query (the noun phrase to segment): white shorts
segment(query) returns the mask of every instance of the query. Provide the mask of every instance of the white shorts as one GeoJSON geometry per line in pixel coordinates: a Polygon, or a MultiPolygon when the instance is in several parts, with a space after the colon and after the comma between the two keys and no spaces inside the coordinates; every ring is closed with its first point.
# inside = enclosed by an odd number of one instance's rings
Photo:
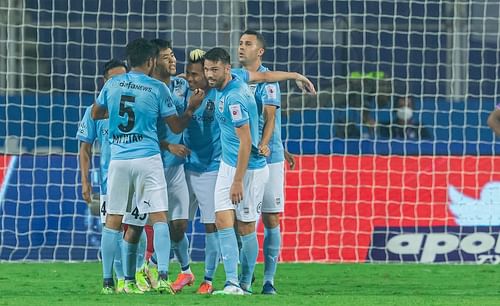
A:
{"type": "Polygon", "coordinates": [[[206,172],[201,172],[186,171],[186,178],[188,186],[190,198],[190,216],[192,220],[196,212],[196,208],[200,209],[201,218],[200,222],[204,224],[215,224],[215,216],[214,193],[217,179],[218,171],[206,172]]]}
{"type": "Polygon", "coordinates": [[[233,205],[230,196],[230,190],[236,170],[237,169],[221,162],[216,183],[214,199],[215,201],[215,212],[235,209],[236,219],[245,222],[256,222],[258,219],[261,212],[261,208],[265,186],[268,180],[269,174],[269,170],[267,166],[263,168],[254,170],[247,170],[243,180],[243,201],[237,205],[233,205]]]}
{"type": "Polygon", "coordinates": [[[163,170],[163,166],[160,154],[150,157],[127,160],[111,160],[109,165],[108,176],[108,193],[107,214],[111,214],[124,215],[128,212],[133,213],[134,207],[132,199],[134,194],[137,200],[137,212],[139,215],[147,213],[151,213],[163,211],[168,211],[168,206],[167,187],[163,170]]]}
{"type": "Polygon", "coordinates": [[[262,208],[262,213],[279,213],[284,212],[284,161],[276,163],[268,164],[269,170],[269,179],[265,187],[262,208]]]}
{"type": "MultiPolygon", "coordinates": [[[[123,216],[122,223],[131,225],[140,226],[142,227],[146,225],[148,218],[147,219],[148,214],[144,213],[143,214],[139,214],[136,201],[134,195],[132,201],[133,204],[131,212],[126,212],[123,216]]],[[[105,224],[106,218],[106,209],[107,195],[100,195],[100,203],[101,201],[100,210],[100,216],[102,224],[105,224]]]]}
{"type": "Polygon", "coordinates": [[[170,167],[164,169],[164,173],[166,181],[167,187],[168,198],[169,208],[168,212],[169,221],[183,219],[188,219],[189,215],[189,196],[187,184],[183,164],[178,166],[170,167]]]}

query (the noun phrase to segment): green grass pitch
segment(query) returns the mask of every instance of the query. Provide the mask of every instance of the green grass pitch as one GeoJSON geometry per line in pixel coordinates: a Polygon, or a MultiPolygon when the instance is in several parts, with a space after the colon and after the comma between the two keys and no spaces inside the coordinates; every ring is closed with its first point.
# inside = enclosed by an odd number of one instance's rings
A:
{"type": "MultiPolygon", "coordinates": [[[[0,305],[158,305],[260,305],[385,305],[500,305],[500,296],[499,267],[492,265],[428,265],[368,264],[279,264],[276,280],[276,286],[279,292],[277,296],[260,295],[263,265],[258,265],[256,269],[257,280],[254,285],[254,296],[199,296],[194,293],[202,278],[204,267],[200,264],[193,264],[193,270],[198,279],[194,286],[185,288],[183,292],[175,296],[147,293],[141,296],[121,295],[104,296],[99,294],[101,287],[101,267],[99,263],[5,263],[0,263],[0,305]]],[[[216,275],[215,287],[220,288],[223,282],[223,266],[220,265],[216,275]]],[[[173,263],[170,279],[174,279],[179,270],[173,263]]]]}

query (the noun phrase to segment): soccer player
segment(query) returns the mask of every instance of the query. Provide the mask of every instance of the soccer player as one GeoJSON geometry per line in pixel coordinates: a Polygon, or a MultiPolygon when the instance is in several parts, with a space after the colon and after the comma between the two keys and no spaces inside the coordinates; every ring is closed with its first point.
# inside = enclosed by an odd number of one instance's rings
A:
{"type": "Polygon", "coordinates": [[[221,162],[215,188],[215,205],[216,223],[223,262],[226,274],[226,282],[224,290],[215,293],[242,295],[249,288],[258,253],[258,244],[255,229],[255,224],[259,214],[265,185],[269,174],[265,158],[258,153],[259,130],[259,116],[255,99],[246,84],[231,73],[230,57],[226,50],[219,48],[213,48],[204,55],[204,73],[210,87],[217,89],[217,98],[215,102],[215,113],[221,132],[221,162]],[[241,281],[238,281],[237,265],[239,254],[234,225],[235,219],[242,242],[242,252],[248,263],[246,269],[242,271],[241,281]]]}
{"type": "MultiPolygon", "coordinates": [[[[203,59],[204,51],[197,49],[190,52],[185,76],[190,86],[189,96],[197,87],[205,90],[205,97],[202,103],[193,115],[193,119],[184,132],[184,144],[191,150],[184,167],[190,195],[190,203],[198,206],[200,210],[200,218],[205,227],[205,271],[204,280],[197,290],[197,294],[210,294],[214,291],[212,282],[220,257],[220,251],[218,235],[215,223],[215,216],[214,193],[220,161],[221,152],[220,135],[220,129],[215,117],[215,100],[216,90],[209,87],[203,71],[203,59]]],[[[196,211],[196,207],[191,207],[192,214],[196,211]]]]}
{"type": "MultiPolygon", "coordinates": [[[[264,243],[263,247],[264,259],[264,277],[262,294],[277,294],[274,285],[274,281],[281,244],[280,221],[279,215],[284,212],[284,168],[285,154],[281,137],[281,117],[277,111],[281,104],[281,97],[279,83],[260,83],[251,85],[260,113],[263,117],[264,123],[262,131],[262,137],[259,144],[259,151],[266,156],[269,169],[269,181],[266,185],[262,205],[262,219],[264,226],[264,243]]],[[[258,72],[270,71],[262,64],[262,60],[266,47],[264,37],[259,32],[247,30],[240,37],[238,53],[240,63],[247,71],[258,72]]],[[[290,166],[294,166],[293,155],[290,159],[290,166]]]]}
{"type": "MultiPolygon", "coordinates": [[[[162,158],[168,193],[169,211],[169,219],[171,246],[178,259],[181,266],[181,272],[172,284],[173,291],[180,292],[187,285],[191,286],[194,282],[195,278],[190,268],[190,260],[188,251],[189,243],[186,233],[188,223],[189,211],[189,195],[184,170],[184,164],[186,156],[191,152],[183,143],[183,139],[182,134],[176,134],[167,126],[162,122],[158,129],[158,136],[163,149],[162,154],[162,158]]],[[[151,41],[159,48],[159,54],[157,60],[157,65],[152,75],[156,79],[166,84],[172,93],[173,103],[176,109],[177,113],[184,113],[186,105],[186,100],[189,88],[187,81],[182,78],[175,77],[176,71],[176,58],[170,41],[159,39],[155,39],[151,41]]]]}
{"type": "MultiPolygon", "coordinates": [[[[168,277],[168,267],[170,248],[170,235],[167,221],[168,201],[166,185],[157,133],[157,123],[159,116],[167,123],[173,132],[180,133],[186,126],[203,98],[203,90],[197,90],[182,116],[177,116],[170,92],[165,84],[150,77],[155,67],[158,50],[150,41],[140,38],[128,44],[126,48],[127,58],[132,70],[129,73],[117,76],[106,83],[92,109],[92,118],[97,119],[104,119],[109,112],[109,140],[111,144],[111,158],[108,175],[109,179],[107,216],[101,242],[103,269],[103,294],[112,294],[114,285],[111,273],[111,266],[116,250],[116,246],[122,223],[122,217],[131,205],[132,195],[136,196],[138,212],[142,214],[147,213],[155,231],[154,246],[158,256],[158,264],[159,278],[158,291],[173,293],[168,277]]],[[[137,250],[137,243],[143,228],[132,227],[128,228],[124,241],[125,259],[125,293],[143,293],[135,284],[135,258],[137,250]]]]}
{"type": "MultiPolygon", "coordinates": [[[[93,143],[97,140],[99,142],[101,154],[100,161],[100,218],[103,225],[105,223],[106,215],[107,174],[110,156],[110,148],[108,139],[106,136],[108,132],[108,120],[104,120],[94,121],[91,117],[91,112],[92,106],[88,106],[80,123],[76,138],[80,141],[80,146],[79,157],[82,187],[82,197],[89,205],[92,201],[92,186],[89,180],[89,170],[91,162],[92,150],[93,143]]],[[[122,62],[114,59],[105,63],[103,77],[104,83],[113,76],[126,73],[128,67],[122,62]]],[[[121,259],[121,252],[117,252],[113,267],[118,281],[116,289],[117,293],[123,291],[124,285],[124,277],[121,259]]],[[[117,244],[121,245],[121,235],[117,244]]]]}
{"type": "MultiPolygon", "coordinates": [[[[213,194],[215,187],[220,161],[221,150],[219,125],[215,119],[215,98],[216,90],[209,87],[203,71],[203,58],[205,51],[198,49],[189,52],[189,62],[186,68],[186,78],[189,83],[190,89],[201,88],[205,90],[205,98],[201,105],[195,112],[192,119],[184,133],[184,143],[191,151],[185,164],[186,176],[191,197],[191,203],[199,207],[201,214],[201,221],[204,225],[206,230],[205,241],[205,276],[197,291],[200,294],[209,294],[213,292],[212,282],[219,260],[220,255],[218,235],[215,223],[214,200],[213,194]]],[[[298,83],[314,92],[314,87],[308,79],[299,74],[284,72],[248,72],[248,78],[257,81],[272,79],[282,80],[295,79],[298,83]]],[[[195,211],[197,207],[191,207],[191,214],[195,211]]],[[[293,163],[293,156],[289,156],[293,163]]]]}

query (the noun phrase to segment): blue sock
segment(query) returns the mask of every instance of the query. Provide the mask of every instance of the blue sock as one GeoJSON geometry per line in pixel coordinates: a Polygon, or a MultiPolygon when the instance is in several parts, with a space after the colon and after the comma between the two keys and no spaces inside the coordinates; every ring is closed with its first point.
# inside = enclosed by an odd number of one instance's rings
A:
{"type": "Polygon", "coordinates": [[[188,255],[189,242],[186,234],[184,234],[184,238],[177,242],[172,241],[172,248],[181,266],[181,271],[185,271],[189,269],[189,253],[188,255]]]}
{"type": "Polygon", "coordinates": [[[137,253],[138,243],[133,244],[133,243],[128,242],[125,240],[123,240],[122,249],[123,259],[123,263],[125,278],[127,280],[135,280],[136,266],[137,253]]]}
{"type": "Polygon", "coordinates": [[[219,263],[220,255],[220,246],[218,236],[218,232],[214,232],[212,233],[206,233],[205,238],[205,280],[211,281],[213,278],[219,263]]]}
{"type": "Polygon", "coordinates": [[[124,279],[124,275],[122,259],[122,253],[121,249],[122,249],[123,238],[123,234],[121,231],[119,236],[116,250],[114,261],[114,265],[113,266],[117,279],[124,279]]]}
{"type": "Polygon", "coordinates": [[[276,272],[279,255],[280,251],[281,242],[280,225],[274,228],[264,228],[264,241],[263,245],[264,263],[264,283],[269,282],[274,285],[274,276],[276,272]]]}
{"type": "Polygon", "coordinates": [[[158,273],[164,277],[168,278],[168,269],[170,257],[170,253],[171,243],[170,238],[169,227],[166,222],[156,222],[153,226],[154,234],[154,248],[156,253],[156,257],[158,264],[158,273]]]}
{"type": "Polygon", "coordinates": [[[113,262],[115,257],[118,240],[121,232],[116,230],[110,229],[104,226],[102,231],[101,244],[101,251],[103,271],[103,279],[113,279],[113,262]]]}
{"type": "Polygon", "coordinates": [[[256,232],[251,233],[241,237],[242,243],[242,247],[241,251],[243,254],[243,261],[241,264],[242,271],[241,280],[241,284],[248,286],[250,286],[257,259],[259,249],[258,244],[256,232]]]}
{"type": "Polygon", "coordinates": [[[145,231],[143,230],[139,240],[137,252],[136,269],[137,271],[141,269],[144,263],[145,255],[147,244],[147,236],[145,231]]]}
{"type": "Polygon", "coordinates": [[[238,257],[239,257],[237,244],[236,235],[233,227],[229,227],[218,231],[218,235],[222,257],[225,271],[226,275],[226,282],[231,282],[238,285],[238,273],[237,275],[238,257]]]}

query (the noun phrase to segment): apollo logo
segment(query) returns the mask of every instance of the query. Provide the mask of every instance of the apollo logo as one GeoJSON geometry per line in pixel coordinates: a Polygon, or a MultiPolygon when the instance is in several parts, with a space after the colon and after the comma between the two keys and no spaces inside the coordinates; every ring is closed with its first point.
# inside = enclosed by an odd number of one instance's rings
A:
{"type": "Polygon", "coordinates": [[[372,245],[370,249],[369,260],[376,261],[394,261],[427,263],[440,262],[464,262],[487,263],[500,263],[500,250],[499,227],[427,227],[423,228],[405,229],[414,233],[400,233],[396,234],[395,231],[401,231],[401,229],[391,228],[375,229],[373,236],[372,245]]]}

